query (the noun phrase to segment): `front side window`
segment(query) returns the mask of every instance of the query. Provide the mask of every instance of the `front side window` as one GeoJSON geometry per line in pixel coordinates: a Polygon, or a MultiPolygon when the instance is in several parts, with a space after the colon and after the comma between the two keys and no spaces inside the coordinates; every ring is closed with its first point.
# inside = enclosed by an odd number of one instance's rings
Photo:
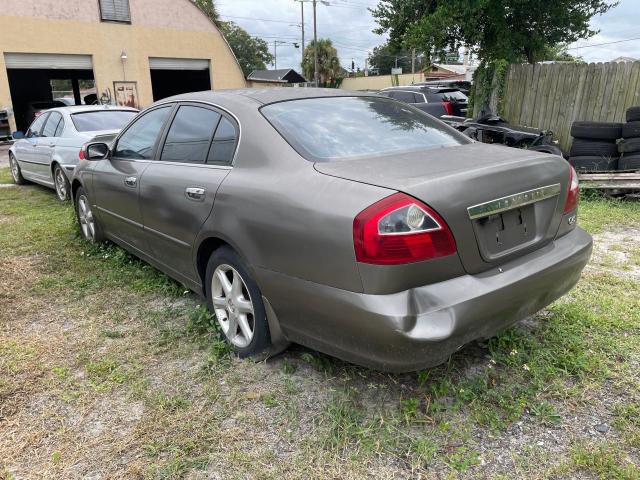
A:
{"type": "Polygon", "coordinates": [[[55,133],[57,129],[59,123],[62,119],[62,115],[57,112],[51,112],[42,132],[42,137],[55,137],[55,133]]]}
{"type": "Polygon", "coordinates": [[[410,106],[380,97],[362,96],[360,97],[337,97],[302,99],[275,103],[262,107],[261,111],[266,118],[301,156],[311,161],[328,161],[403,153],[466,144],[472,142],[468,138],[429,115],[410,106]]]}
{"type": "Polygon", "coordinates": [[[37,137],[41,136],[44,125],[47,118],[48,114],[44,113],[46,114],[42,114],[35,119],[29,128],[27,132],[27,137],[37,137]]]}
{"type": "Polygon", "coordinates": [[[131,21],[129,4],[129,0],[99,0],[100,12],[102,21],[109,21],[130,23],[131,21]]]}
{"type": "Polygon", "coordinates": [[[76,113],[71,116],[73,124],[78,132],[87,132],[109,130],[121,130],[137,115],[137,111],[117,110],[102,110],[76,113]]]}
{"type": "Polygon", "coordinates": [[[131,159],[151,159],[153,155],[156,142],[161,131],[171,111],[172,106],[167,106],[158,108],[144,114],[131,125],[122,135],[118,141],[113,155],[118,158],[131,159]]]}
{"type": "Polygon", "coordinates": [[[216,131],[207,161],[208,164],[217,165],[231,165],[236,146],[237,136],[236,129],[228,118],[223,117],[216,131]]]}
{"type": "Polygon", "coordinates": [[[221,116],[218,112],[205,108],[185,105],[180,107],[174,118],[166,138],[160,160],[188,163],[205,163],[211,139],[221,116]]]}

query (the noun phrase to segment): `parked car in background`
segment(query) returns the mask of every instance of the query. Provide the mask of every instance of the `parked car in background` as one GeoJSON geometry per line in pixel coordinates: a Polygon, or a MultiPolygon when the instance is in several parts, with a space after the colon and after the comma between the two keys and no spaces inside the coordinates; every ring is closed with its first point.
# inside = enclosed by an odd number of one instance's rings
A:
{"type": "Polygon", "coordinates": [[[47,100],[35,101],[29,102],[28,107],[27,107],[24,120],[25,120],[24,124],[30,124],[33,120],[39,116],[45,111],[54,108],[67,106],[64,102],[57,100],[47,100]]]}
{"type": "Polygon", "coordinates": [[[408,86],[389,87],[379,92],[380,95],[386,96],[412,105],[438,118],[447,115],[465,116],[467,111],[468,99],[463,93],[456,89],[448,88],[436,88],[412,85],[408,86]]]}
{"type": "Polygon", "coordinates": [[[427,86],[433,88],[452,88],[456,89],[460,91],[468,97],[471,87],[472,83],[470,81],[460,80],[450,80],[442,79],[440,80],[434,80],[422,82],[417,83],[416,85],[427,86]]]}
{"type": "Polygon", "coordinates": [[[56,108],[43,112],[33,121],[24,138],[17,140],[9,150],[9,158],[13,179],[18,184],[30,181],[55,189],[59,199],[63,201],[69,198],[69,181],[78,162],[82,145],[89,140],[98,136],[104,140],[109,138],[113,139],[120,129],[130,121],[137,113],[137,109],[105,106],[69,106],[56,108]]]}
{"type": "Polygon", "coordinates": [[[576,225],[579,190],[574,170],[560,157],[475,142],[436,119],[400,102],[376,95],[332,89],[284,88],[190,93],[162,100],[139,114],[112,143],[90,142],[84,148],[85,154],[73,177],[72,191],[81,232],[89,242],[110,239],[207,298],[224,335],[240,356],[281,350],[290,340],[356,363],[391,371],[409,371],[439,364],[468,341],[486,337],[535,312],[567,292],[577,282],[591,252],[592,238],[576,225]]]}

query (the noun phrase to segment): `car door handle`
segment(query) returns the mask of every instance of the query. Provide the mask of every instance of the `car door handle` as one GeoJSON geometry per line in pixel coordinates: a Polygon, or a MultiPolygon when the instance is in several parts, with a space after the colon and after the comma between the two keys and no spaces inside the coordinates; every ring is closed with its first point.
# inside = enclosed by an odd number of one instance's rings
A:
{"type": "Polygon", "coordinates": [[[137,184],[137,178],[135,177],[126,177],[124,181],[125,185],[129,186],[130,187],[135,187],[137,184]]]}
{"type": "Polygon", "coordinates": [[[185,190],[185,194],[188,199],[196,201],[200,201],[204,200],[206,192],[207,191],[203,188],[199,187],[187,187],[185,190]]]}

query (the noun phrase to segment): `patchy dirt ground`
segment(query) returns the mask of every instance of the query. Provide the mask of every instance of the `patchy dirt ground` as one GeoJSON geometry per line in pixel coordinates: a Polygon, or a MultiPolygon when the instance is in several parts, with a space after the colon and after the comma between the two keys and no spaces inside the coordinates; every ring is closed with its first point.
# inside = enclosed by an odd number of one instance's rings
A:
{"type": "Polygon", "coordinates": [[[441,367],[413,374],[393,375],[369,371],[295,345],[279,357],[256,363],[231,357],[198,299],[162,275],[113,246],[89,247],[78,238],[70,208],[57,203],[52,192],[32,186],[0,190],[0,479],[39,479],[184,478],[188,479],[305,478],[348,479],[373,478],[640,478],[640,369],[640,210],[637,205],[593,200],[583,202],[582,215],[595,237],[594,257],[577,288],[548,309],[490,341],[468,345],[441,367]]]}

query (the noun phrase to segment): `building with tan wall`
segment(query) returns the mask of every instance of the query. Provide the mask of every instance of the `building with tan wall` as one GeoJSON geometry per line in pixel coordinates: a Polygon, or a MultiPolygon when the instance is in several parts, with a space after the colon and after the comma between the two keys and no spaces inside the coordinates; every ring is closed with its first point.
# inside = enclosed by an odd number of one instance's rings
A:
{"type": "Polygon", "coordinates": [[[25,129],[33,117],[34,101],[52,100],[57,94],[67,103],[88,103],[95,100],[113,103],[124,102],[144,107],[156,100],[174,94],[207,89],[239,88],[246,86],[243,74],[228,44],[216,26],[189,0],[3,0],[0,15],[0,110],[8,110],[11,129],[25,129]]]}

